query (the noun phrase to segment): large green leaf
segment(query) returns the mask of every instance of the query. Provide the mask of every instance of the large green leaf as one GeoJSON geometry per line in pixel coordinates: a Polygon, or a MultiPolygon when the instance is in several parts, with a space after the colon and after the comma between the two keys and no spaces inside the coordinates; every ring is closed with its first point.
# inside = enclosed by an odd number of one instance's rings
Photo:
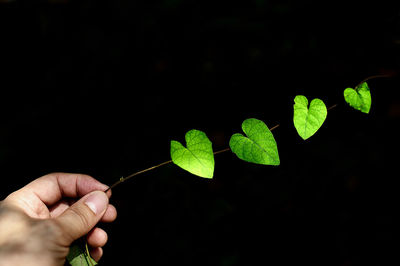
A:
{"type": "Polygon", "coordinates": [[[294,112],[293,119],[294,125],[299,135],[305,140],[315,134],[324,122],[327,116],[327,109],[323,101],[319,99],[313,99],[310,104],[308,109],[308,101],[306,97],[302,95],[297,95],[294,100],[294,112]]]}
{"type": "Polygon", "coordinates": [[[345,100],[349,105],[355,109],[365,113],[369,113],[371,105],[371,97],[370,90],[366,82],[364,82],[359,86],[354,89],[350,88],[346,88],[344,91],[344,96],[345,100]]]}
{"type": "Polygon", "coordinates": [[[242,125],[242,129],[247,137],[246,137],[239,133],[233,134],[230,140],[229,145],[233,153],[234,153],[241,159],[245,161],[259,164],[270,165],[279,165],[280,161],[276,142],[271,132],[263,121],[254,118],[250,118],[243,121],[242,125]]]}
{"type": "Polygon", "coordinates": [[[212,148],[212,143],[207,137],[205,133],[201,131],[193,129],[187,132],[185,136],[186,143],[187,147],[184,147],[180,142],[172,140],[170,152],[173,163],[186,170],[193,174],[206,178],[212,178],[214,170],[214,156],[212,148]]]}
{"type": "Polygon", "coordinates": [[[70,248],[69,254],[67,255],[67,259],[68,263],[72,266],[92,266],[97,265],[97,262],[92,258],[91,257],[88,250],[87,244],[83,239],[79,239],[72,244],[70,248]]]}

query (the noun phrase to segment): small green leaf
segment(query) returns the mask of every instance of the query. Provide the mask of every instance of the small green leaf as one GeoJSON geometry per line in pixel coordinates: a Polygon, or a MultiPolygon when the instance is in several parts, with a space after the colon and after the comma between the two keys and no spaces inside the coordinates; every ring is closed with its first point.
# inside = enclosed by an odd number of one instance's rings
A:
{"type": "Polygon", "coordinates": [[[323,101],[317,98],[312,100],[308,109],[308,101],[306,97],[302,95],[297,95],[294,100],[294,112],[293,119],[294,125],[299,135],[305,140],[315,134],[324,122],[327,116],[327,109],[323,101]]]}
{"type": "Polygon", "coordinates": [[[344,96],[345,100],[349,105],[355,109],[365,113],[369,113],[371,105],[371,95],[370,90],[366,82],[364,82],[359,86],[354,89],[350,88],[346,88],[344,91],[344,96]]]}
{"type": "Polygon", "coordinates": [[[170,152],[173,163],[186,170],[193,174],[206,178],[212,178],[214,170],[214,156],[212,148],[212,143],[207,137],[205,133],[201,131],[193,129],[186,133],[185,137],[187,148],[184,147],[180,142],[172,140],[170,152]]]}
{"type": "Polygon", "coordinates": [[[279,165],[280,161],[276,142],[271,132],[263,121],[254,118],[250,118],[243,121],[242,125],[242,129],[247,137],[243,136],[242,134],[236,133],[232,136],[230,140],[229,145],[233,153],[234,153],[241,159],[245,161],[259,164],[270,165],[279,165]]]}
{"type": "Polygon", "coordinates": [[[70,248],[69,254],[67,255],[67,259],[68,263],[72,266],[92,266],[97,265],[97,263],[93,258],[92,259],[88,250],[87,244],[83,239],[79,239],[72,244],[70,248]]]}

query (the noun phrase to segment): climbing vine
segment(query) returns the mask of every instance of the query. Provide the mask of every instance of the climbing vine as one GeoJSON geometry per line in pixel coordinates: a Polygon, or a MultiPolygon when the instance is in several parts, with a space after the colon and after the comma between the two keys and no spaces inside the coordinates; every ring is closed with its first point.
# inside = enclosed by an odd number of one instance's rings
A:
{"type": "MultiPolygon", "coordinates": [[[[171,139],[170,146],[170,160],[121,178],[107,189],[107,191],[136,176],[167,164],[173,163],[179,167],[191,173],[200,177],[209,179],[213,178],[215,164],[214,155],[220,153],[230,151],[234,153],[238,158],[244,161],[257,164],[277,166],[281,164],[278,151],[278,146],[271,131],[280,125],[270,128],[261,120],[254,118],[248,118],[243,121],[242,128],[244,135],[240,133],[236,133],[231,136],[229,143],[229,148],[214,152],[212,147],[212,143],[207,136],[205,132],[195,129],[189,130],[185,135],[186,148],[182,143],[171,139]]],[[[294,97],[293,114],[293,124],[298,134],[304,141],[316,134],[327,118],[328,111],[336,107],[336,105],[327,108],[322,99],[313,99],[310,104],[306,96],[298,95],[294,97]]],[[[346,88],[343,93],[345,102],[354,109],[362,112],[368,114],[371,107],[371,95],[369,87],[366,81],[373,78],[384,77],[389,77],[385,75],[377,75],[369,77],[361,82],[354,88],[346,88]]],[[[91,266],[97,264],[90,256],[87,246],[88,244],[81,240],[71,246],[70,252],[67,258],[68,262],[73,266],[91,266]]]]}

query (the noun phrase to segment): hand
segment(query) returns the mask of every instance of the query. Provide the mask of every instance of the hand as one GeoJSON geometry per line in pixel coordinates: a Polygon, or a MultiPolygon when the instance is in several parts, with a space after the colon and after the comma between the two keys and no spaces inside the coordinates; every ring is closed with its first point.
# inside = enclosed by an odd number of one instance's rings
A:
{"type": "Polygon", "coordinates": [[[106,222],[111,222],[115,220],[117,213],[115,207],[108,203],[111,192],[103,193],[108,187],[89,176],[78,174],[55,173],[38,178],[21,189],[12,193],[0,203],[0,265],[64,265],[65,260],[72,242],[87,234],[87,243],[91,248],[91,256],[97,261],[101,258],[103,251],[101,247],[107,242],[107,232],[95,226],[99,221],[106,222]]]}

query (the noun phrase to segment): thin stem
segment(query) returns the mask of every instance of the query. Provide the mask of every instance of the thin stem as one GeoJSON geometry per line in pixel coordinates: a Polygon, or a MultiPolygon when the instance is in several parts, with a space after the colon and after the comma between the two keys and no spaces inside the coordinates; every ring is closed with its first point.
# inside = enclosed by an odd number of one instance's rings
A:
{"type": "Polygon", "coordinates": [[[213,153],[214,155],[225,152],[230,150],[230,148],[225,148],[225,149],[218,151],[217,151],[213,153]]]}
{"type": "Polygon", "coordinates": [[[120,184],[128,180],[133,177],[138,175],[149,171],[162,166],[168,164],[172,162],[172,160],[170,160],[148,168],[134,173],[126,177],[122,177],[116,182],[109,187],[105,192],[109,191],[110,190],[120,184]]]}
{"type": "Polygon", "coordinates": [[[272,131],[280,126],[280,124],[278,124],[274,126],[269,130],[272,131]]]}
{"type": "Polygon", "coordinates": [[[338,105],[339,104],[335,104],[333,105],[328,108],[327,107],[327,111],[328,111],[337,107],[338,105]]]}
{"type": "Polygon", "coordinates": [[[366,78],[359,83],[357,85],[355,88],[355,89],[362,85],[365,82],[372,79],[379,78],[388,78],[393,76],[394,75],[386,74],[382,74],[380,75],[374,75],[366,78]]]}

